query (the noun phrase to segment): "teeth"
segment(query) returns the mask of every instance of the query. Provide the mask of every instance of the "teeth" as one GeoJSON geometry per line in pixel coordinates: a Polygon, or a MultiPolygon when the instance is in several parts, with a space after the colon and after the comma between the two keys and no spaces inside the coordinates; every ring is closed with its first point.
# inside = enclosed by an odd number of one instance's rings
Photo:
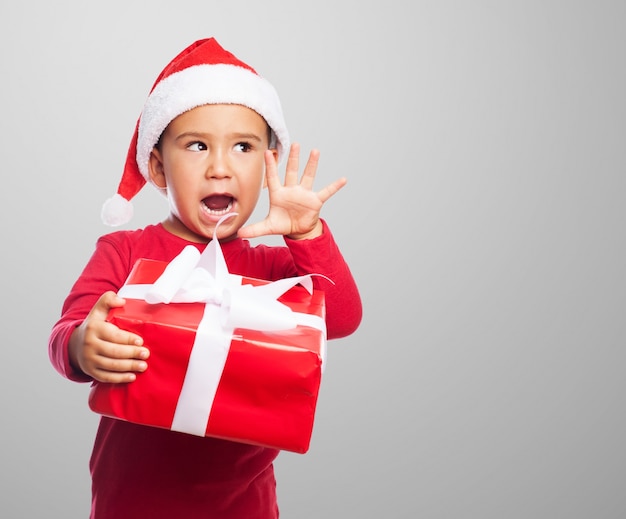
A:
{"type": "Polygon", "coordinates": [[[231,200],[226,208],[218,210],[209,208],[203,201],[203,205],[206,212],[212,215],[217,216],[221,216],[227,214],[232,208],[232,202],[231,200]]]}

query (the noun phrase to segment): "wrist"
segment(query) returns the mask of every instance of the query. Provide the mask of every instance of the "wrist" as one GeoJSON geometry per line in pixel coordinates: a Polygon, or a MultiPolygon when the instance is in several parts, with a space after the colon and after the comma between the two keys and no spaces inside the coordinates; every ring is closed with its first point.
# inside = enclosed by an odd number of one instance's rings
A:
{"type": "Polygon", "coordinates": [[[85,374],[80,366],[79,358],[78,353],[78,344],[80,340],[81,340],[79,336],[81,332],[78,326],[72,332],[69,339],[67,347],[68,354],[68,358],[69,366],[78,374],[83,375],[85,374]]]}
{"type": "Polygon", "coordinates": [[[291,234],[286,236],[288,238],[294,240],[312,239],[321,236],[323,233],[323,225],[321,221],[322,220],[318,220],[316,224],[312,230],[308,232],[304,233],[291,234]]]}

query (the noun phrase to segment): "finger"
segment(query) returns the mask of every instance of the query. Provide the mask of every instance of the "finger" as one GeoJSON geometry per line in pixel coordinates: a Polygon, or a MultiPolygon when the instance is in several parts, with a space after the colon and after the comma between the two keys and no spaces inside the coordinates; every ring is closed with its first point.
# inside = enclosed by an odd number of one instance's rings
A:
{"type": "Polygon", "coordinates": [[[148,350],[144,348],[107,343],[101,343],[94,354],[89,354],[82,365],[84,371],[97,380],[103,382],[128,382],[136,379],[136,373],[140,373],[146,370],[148,365],[145,360],[149,355],[148,350]]]}
{"type": "MultiPolygon", "coordinates": [[[[132,346],[139,347],[143,346],[143,338],[137,334],[123,330],[112,324],[110,323],[112,328],[108,328],[109,333],[106,333],[102,338],[107,341],[116,345],[122,345],[122,347],[132,346]]],[[[148,348],[139,348],[136,350],[138,358],[147,358],[148,348]]]]}
{"type": "MultiPolygon", "coordinates": [[[[103,322],[95,319],[88,319],[83,324],[86,328],[86,336],[101,341],[100,351],[105,352],[110,346],[120,346],[123,348],[130,346],[139,347],[143,347],[143,338],[135,333],[121,329],[116,325],[107,321],[103,322]]],[[[136,351],[143,351],[142,356],[145,356],[148,351],[145,347],[136,351]]]]}
{"type": "Polygon", "coordinates": [[[264,219],[263,221],[248,225],[243,227],[238,231],[238,235],[240,238],[249,239],[264,236],[271,234],[271,229],[268,223],[264,219]]]}
{"type": "Polygon", "coordinates": [[[97,371],[103,372],[120,373],[127,373],[142,372],[147,369],[148,365],[146,361],[135,359],[126,359],[118,358],[102,357],[98,359],[97,371]]]}
{"type": "Polygon", "coordinates": [[[303,175],[300,183],[302,187],[311,190],[312,189],[318,166],[320,153],[318,149],[312,149],[309,155],[309,158],[303,172],[303,175]]]}
{"type": "Polygon", "coordinates": [[[280,180],[278,174],[278,169],[276,160],[273,154],[269,149],[265,153],[265,164],[266,168],[265,177],[266,184],[269,191],[273,191],[280,188],[280,180]]]}
{"type": "Polygon", "coordinates": [[[91,377],[100,382],[107,383],[112,383],[116,384],[123,383],[129,383],[135,381],[137,377],[137,372],[114,372],[101,369],[96,369],[91,377]]]}
{"type": "Polygon", "coordinates": [[[98,349],[98,353],[101,357],[105,358],[126,360],[127,359],[134,359],[145,360],[149,358],[150,354],[150,350],[143,345],[143,339],[137,335],[117,329],[119,331],[115,333],[115,340],[110,342],[105,340],[98,349]]]}
{"type": "Polygon", "coordinates": [[[299,143],[293,143],[290,148],[289,154],[286,167],[285,182],[285,186],[290,186],[297,185],[298,180],[299,166],[299,159],[300,147],[299,143]]]}
{"type": "Polygon", "coordinates": [[[318,197],[323,203],[325,202],[347,184],[347,180],[344,176],[324,188],[317,193],[318,197]]]}
{"type": "Polygon", "coordinates": [[[128,382],[136,379],[136,373],[144,372],[148,366],[145,360],[149,355],[148,349],[144,348],[114,344],[109,343],[102,347],[100,352],[93,358],[92,363],[93,368],[91,371],[93,378],[105,382],[128,382]]]}

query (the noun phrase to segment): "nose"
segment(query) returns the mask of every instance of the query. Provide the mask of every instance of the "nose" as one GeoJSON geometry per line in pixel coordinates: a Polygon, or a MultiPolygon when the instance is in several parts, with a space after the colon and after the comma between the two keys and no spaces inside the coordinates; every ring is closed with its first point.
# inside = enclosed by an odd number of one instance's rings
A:
{"type": "Polygon", "coordinates": [[[225,178],[230,176],[227,154],[224,150],[217,149],[212,153],[210,154],[206,174],[208,178],[225,178]]]}

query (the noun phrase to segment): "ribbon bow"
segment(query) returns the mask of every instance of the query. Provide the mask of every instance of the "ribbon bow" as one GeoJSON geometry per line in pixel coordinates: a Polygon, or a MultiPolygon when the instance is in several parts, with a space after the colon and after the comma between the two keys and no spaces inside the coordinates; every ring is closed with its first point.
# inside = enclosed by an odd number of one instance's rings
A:
{"type": "Polygon", "coordinates": [[[295,285],[300,284],[311,294],[313,290],[312,275],[307,275],[283,279],[258,286],[241,283],[242,277],[228,272],[219,241],[215,238],[218,226],[226,219],[237,213],[229,213],[221,218],[216,225],[214,237],[201,254],[194,246],[188,245],[167,266],[159,278],[151,285],[126,285],[117,293],[122,297],[144,299],[148,304],[198,302],[219,306],[218,317],[222,326],[230,328],[244,328],[265,331],[283,330],[295,328],[299,322],[292,309],[276,300],[295,285]]]}

